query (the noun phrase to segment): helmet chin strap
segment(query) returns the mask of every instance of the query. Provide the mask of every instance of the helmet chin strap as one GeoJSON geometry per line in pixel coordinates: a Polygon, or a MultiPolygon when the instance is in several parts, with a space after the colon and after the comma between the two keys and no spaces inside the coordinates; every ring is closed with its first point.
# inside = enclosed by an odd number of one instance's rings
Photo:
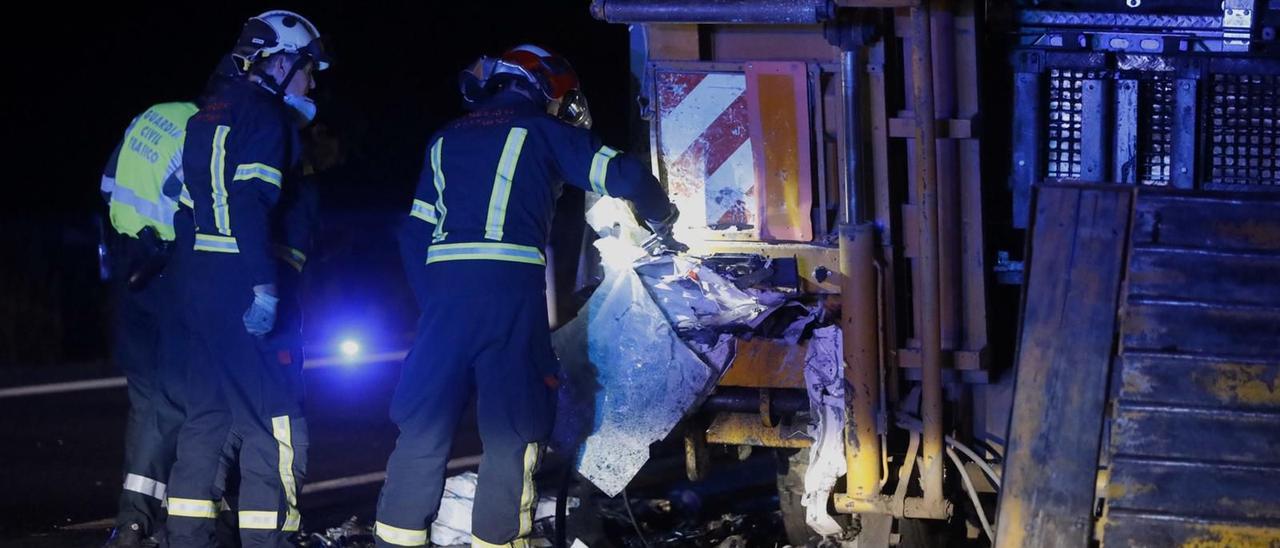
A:
{"type": "Polygon", "coordinates": [[[257,69],[252,71],[259,76],[261,85],[276,95],[283,96],[288,88],[292,80],[300,70],[313,60],[310,55],[302,54],[292,64],[284,79],[280,82],[276,82],[274,78],[263,69],[257,69]]]}

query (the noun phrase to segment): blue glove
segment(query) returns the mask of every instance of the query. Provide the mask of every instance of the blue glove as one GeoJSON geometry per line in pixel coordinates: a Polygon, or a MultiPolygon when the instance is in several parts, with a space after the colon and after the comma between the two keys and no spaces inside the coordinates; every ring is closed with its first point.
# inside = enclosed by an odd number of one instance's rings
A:
{"type": "Polygon", "coordinates": [[[262,336],[270,332],[274,328],[278,298],[269,294],[265,291],[255,288],[253,301],[243,316],[243,322],[247,332],[256,336],[262,336]]]}

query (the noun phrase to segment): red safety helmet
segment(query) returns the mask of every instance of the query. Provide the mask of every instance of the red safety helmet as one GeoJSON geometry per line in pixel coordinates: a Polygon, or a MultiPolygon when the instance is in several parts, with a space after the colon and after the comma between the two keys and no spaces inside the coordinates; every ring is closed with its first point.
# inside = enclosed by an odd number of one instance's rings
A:
{"type": "Polygon", "coordinates": [[[529,83],[541,93],[547,101],[560,101],[559,109],[552,114],[575,126],[591,128],[592,122],[585,96],[581,91],[578,76],[567,59],[545,48],[530,44],[524,44],[510,49],[497,58],[481,57],[460,74],[460,86],[464,98],[468,103],[479,104],[494,91],[490,84],[496,75],[511,75],[529,83]]]}
{"type": "Polygon", "coordinates": [[[517,73],[523,76],[536,86],[550,100],[563,99],[567,93],[580,87],[578,76],[568,61],[563,57],[539,46],[528,44],[523,44],[504,52],[495,68],[494,74],[517,73]]]}

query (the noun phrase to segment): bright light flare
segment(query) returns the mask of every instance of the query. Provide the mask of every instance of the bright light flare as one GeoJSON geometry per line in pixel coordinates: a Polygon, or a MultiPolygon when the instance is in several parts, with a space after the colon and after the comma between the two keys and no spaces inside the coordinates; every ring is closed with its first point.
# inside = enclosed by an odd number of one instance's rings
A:
{"type": "Polygon", "coordinates": [[[358,341],[351,339],[347,339],[340,342],[339,349],[342,355],[349,358],[353,358],[361,353],[361,347],[358,341]]]}

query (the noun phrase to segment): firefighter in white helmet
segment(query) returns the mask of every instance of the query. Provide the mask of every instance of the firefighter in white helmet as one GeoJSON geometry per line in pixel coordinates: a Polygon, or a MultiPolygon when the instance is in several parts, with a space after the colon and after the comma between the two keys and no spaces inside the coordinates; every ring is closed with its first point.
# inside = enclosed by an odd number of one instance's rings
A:
{"type": "Polygon", "coordinates": [[[215,547],[214,530],[222,493],[217,480],[223,446],[238,447],[240,479],[237,509],[240,536],[243,546],[288,546],[302,523],[296,504],[306,465],[307,429],[302,413],[300,367],[273,359],[263,348],[276,324],[278,262],[272,257],[272,214],[285,186],[293,184],[300,156],[299,121],[313,117],[316,109],[307,96],[314,86],[313,72],[326,69],[329,64],[315,26],[300,14],[271,10],[247,21],[232,53],[243,75],[221,86],[189,121],[182,162],[193,203],[194,246],[180,250],[187,274],[181,291],[193,340],[191,352],[205,357],[206,366],[189,368],[187,417],[179,436],[177,456],[169,486],[167,531],[170,546],[215,547]]]}

